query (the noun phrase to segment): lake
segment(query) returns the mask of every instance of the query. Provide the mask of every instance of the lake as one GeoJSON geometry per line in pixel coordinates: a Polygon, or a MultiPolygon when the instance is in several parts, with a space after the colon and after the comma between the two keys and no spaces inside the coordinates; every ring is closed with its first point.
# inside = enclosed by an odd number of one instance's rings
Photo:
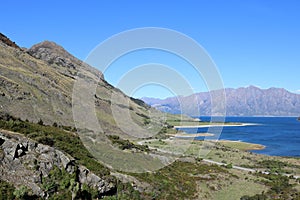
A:
{"type": "MultiPolygon", "coordinates": [[[[300,121],[297,120],[297,117],[226,117],[226,122],[251,123],[257,124],[252,126],[231,126],[223,127],[223,129],[219,139],[228,140],[236,140],[253,143],[261,144],[267,147],[262,150],[256,150],[252,152],[263,154],[278,156],[287,156],[300,157],[300,121]]],[[[188,133],[206,133],[208,130],[208,128],[182,128],[180,129],[188,133]]],[[[199,117],[203,121],[210,121],[210,117],[199,117]]],[[[204,139],[203,137],[199,137],[195,139],[204,139]]],[[[208,136],[206,139],[210,139],[208,136]]]]}

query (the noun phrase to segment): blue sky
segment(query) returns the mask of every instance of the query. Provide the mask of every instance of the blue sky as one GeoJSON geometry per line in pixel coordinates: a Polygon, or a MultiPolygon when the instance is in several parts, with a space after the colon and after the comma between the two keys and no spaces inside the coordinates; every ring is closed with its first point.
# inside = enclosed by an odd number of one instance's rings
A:
{"type": "MultiPolygon", "coordinates": [[[[161,27],[176,30],[192,38],[202,45],[217,65],[225,86],[235,88],[251,85],[255,85],[263,88],[276,87],[285,88],[292,92],[300,91],[300,1],[294,0],[280,1],[276,0],[264,1],[256,0],[234,1],[229,0],[225,1],[208,0],[190,1],[120,1],[109,0],[95,1],[29,1],[12,1],[1,2],[1,15],[0,31],[16,42],[19,46],[29,47],[36,43],[46,40],[54,41],[62,46],[78,58],[85,59],[96,46],[111,36],[130,29],[145,27],[161,27]]],[[[173,56],[155,51],[145,51],[123,57],[114,63],[105,74],[106,80],[116,86],[124,73],[140,64],[153,62],[166,64],[183,74],[189,81],[195,92],[205,91],[206,87],[201,77],[194,76],[187,63],[173,56]]],[[[137,97],[148,96],[163,98],[172,95],[167,89],[163,89],[156,86],[147,86],[130,95],[137,97]]]]}

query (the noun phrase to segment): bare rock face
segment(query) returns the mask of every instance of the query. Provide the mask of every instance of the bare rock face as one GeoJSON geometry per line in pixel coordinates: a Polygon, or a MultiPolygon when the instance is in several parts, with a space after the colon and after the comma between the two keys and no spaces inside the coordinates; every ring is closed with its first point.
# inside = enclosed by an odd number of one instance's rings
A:
{"type": "Polygon", "coordinates": [[[74,173],[77,169],[80,184],[85,184],[98,190],[100,194],[108,193],[114,189],[114,185],[106,180],[103,179],[91,172],[84,166],[76,166],[75,159],[54,148],[38,143],[19,134],[7,131],[0,131],[0,179],[11,183],[18,187],[24,185],[33,190],[33,193],[42,197],[46,195],[40,187],[42,181],[42,177],[47,177],[49,173],[55,166],[61,169],[65,169],[68,173],[74,173]]]}

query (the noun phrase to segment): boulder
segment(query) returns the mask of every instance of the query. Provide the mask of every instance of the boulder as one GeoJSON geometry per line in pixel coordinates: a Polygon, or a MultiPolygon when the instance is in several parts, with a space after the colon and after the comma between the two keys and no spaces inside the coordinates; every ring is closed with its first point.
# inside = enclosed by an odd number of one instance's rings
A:
{"type": "Polygon", "coordinates": [[[7,131],[0,131],[0,179],[12,183],[17,187],[25,185],[32,190],[34,194],[43,197],[45,194],[40,187],[42,177],[47,177],[49,173],[55,166],[61,169],[65,169],[68,173],[74,173],[77,169],[80,184],[85,184],[98,190],[100,195],[108,193],[115,189],[115,185],[91,172],[85,167],[81,165],[77,165],[74,158],[52,147],[38,143],[19,134],[7,131]]]}

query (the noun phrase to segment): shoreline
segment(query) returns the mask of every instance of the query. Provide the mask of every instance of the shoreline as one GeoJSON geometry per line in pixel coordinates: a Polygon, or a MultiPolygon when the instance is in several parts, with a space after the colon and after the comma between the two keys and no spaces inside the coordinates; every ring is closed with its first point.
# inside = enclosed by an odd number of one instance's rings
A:
{"type": "MultiPolygon", "coordinates": [[[[258,150],[262,150],[266,148],[264,145],[255,143],[245,142],[238,140],[225,140],[227,139],[217,140],[212,139],[210,140],[205,140],[208,141],[218,143],[225,146],[241,149],[245,151],[258,150]]],[[[257,126],[261,124],[253,123],[240,123],[238,124],[216,124],[196,125],[190,125],[174,126],[174,129],[191,128],[201,128],[220,127],[232,127],[253,126],[257,126]]],[[[207,137],[214,136],[214,134],[210,133],[179,133],[177,134],[171,134],[168,136],[172,137],[186,139],[193,139],[197,137],[207,137]]]]}
{"type": "MultiPolygon", "coordinates": [[[[199,140],[200,141],[205,141],[214,143],[218,143],[227,147],[239,149],[245,151],[258,150],[262,150],[266,148],[266,146],[261,144],[256,143],[246,142],[238,140],[228,140],[224,139],[220,140],[209,139],[207,140],[199,140]]],[[[170,137],[167,139],[171,140],[176,138],[176,140],[178,140],[183,139],[181,140],[190,139],[194,139],[197,137],[215,136],[213,135],[215,134],[207,133],[188,134],[180,133],[182,134],[166,134],[170,137]]],[[[199,141],[197,140],[195,140],[193,141],[199,141]]]]}
{"type": "Polygon", "coordinates": [[[188,138],[203,137],[210,136],[214,136],[214,134],[210,133],[197,133],[193,134],[185,133],[181,133],[177,134],[165,134],[171,137],[182,138],[188,138]]]}
{"type": "Polygon", "coordinates": [[[186,128],[203,128],[218,127],[229,127],[233,126],[231,127],[247,126],[256,126],[261,124],[251,123],[242,123],[240,124],[218,124],[202,125],[186,125],[178,126],[174,126],[175,129],[186,128]]]}
{"type": "Polygon", "coordinates": [[[237,144],[241,144],[248,145],[248,147],[243,150],[249,151],[252,150],[262,150],[266,148],[266,146],[261,144],[246,142],[241,141],[237,140],[218,140],[214,142],[218,142],[224,145],[225,142],[225,146],[231,143],[232,144],[236,143],[237,144]]]}

